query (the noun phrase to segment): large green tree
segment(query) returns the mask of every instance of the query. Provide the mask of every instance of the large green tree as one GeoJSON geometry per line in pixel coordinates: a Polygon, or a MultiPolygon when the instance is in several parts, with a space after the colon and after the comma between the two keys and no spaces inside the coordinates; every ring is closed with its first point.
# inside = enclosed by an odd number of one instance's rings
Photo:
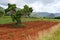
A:
{"type": "Polygon", "coordinates": [[[21,18],[20,20],[21,16],[21,10],[16,11],[16,7],[17,8],[15,4],[8,4],[8,6],[7,11],[10,12],[13,23],[14,21],[17,25],[20,24],[21,24],[21,18]]]}
{"type": "Polygon", "coordinates": [[[6,12],[10,12],[13,23],[14,21],[18,26],[18,24],[22,24],[21,21],[21,16],[24,15],[28,15],[28,17],[33,10],[32,8],[26,5],[25,5],[23,9],[17,10],[16,11],[16,7],[17,9],[16,4],[8,4],[8,9],[7,7],[6,12]]]}

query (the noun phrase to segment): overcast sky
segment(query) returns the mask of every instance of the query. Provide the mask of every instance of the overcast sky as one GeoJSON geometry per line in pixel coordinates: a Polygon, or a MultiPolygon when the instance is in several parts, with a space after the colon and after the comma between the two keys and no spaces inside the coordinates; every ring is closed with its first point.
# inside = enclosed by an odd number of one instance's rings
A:
{"type": "Polygon", "coordinates": [[[56,13],[60,13],[60,0],[0,0],[0,6],[6,8],[7,8],[7,4],[9,3],[18,5],[16,6],[20,8],[21,8],[26,4],[33,8],[34,10],[34,12],[45,12],[56,13]]]}

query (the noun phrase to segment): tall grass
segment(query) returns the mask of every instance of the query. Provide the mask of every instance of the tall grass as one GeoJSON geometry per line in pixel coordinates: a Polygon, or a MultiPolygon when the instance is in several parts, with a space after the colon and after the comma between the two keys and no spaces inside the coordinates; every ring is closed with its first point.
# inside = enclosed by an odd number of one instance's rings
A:
{"type": "Polygon", "coordinates": [[[41,39],[42,40],[60,40],[60,26],[55,32],[51,34],[47,34],[46,36],[41,39]]]}

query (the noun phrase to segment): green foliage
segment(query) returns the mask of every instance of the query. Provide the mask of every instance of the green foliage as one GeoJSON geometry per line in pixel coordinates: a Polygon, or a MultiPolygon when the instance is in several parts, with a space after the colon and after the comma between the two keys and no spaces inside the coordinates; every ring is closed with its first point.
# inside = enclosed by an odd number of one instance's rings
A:
{"type": "Polygon", "coordinates": [[[11,12],[11,16],[13,23],[14,21],[17,25],[20,24],[21,24],[21,18],[20,20],[21,16],[20,11],[16,11],[16,7],[17,8],[15,4],[8,4],[8,6],[7,10],[11,12]]]}
{"type": "Polygon", "coordinates": [[[16,4],[8,4],[8,10],[11,11],[9,10],[14,10],[14,12],[16,8],[16,4]]]}
{"type": "Polygon", "coordinates": [[[30,14],[30,12],[31,14],[33,10],[31,6],[29,9],[28,17],[30,14]]]}
{"type": "Polygon", "coordinates": [[[9,8],[5,9],[5,15],[8,15],[7,12],[12,11],[10,10],[15,11],[16,11],[16,4],[9,4],[8,2],[8,7],[9,8]]]}
{"type": "Polygon", "coordinates": [[[7,15],[7,12],[10,10],[6,9],[5,9],[5,15],[7,15]]]}
{"type": "Polygon", "coordinates": [[[33,10],[32,7],[27,6],[29,5],[24,5],[24,9],[25,15],[28,15],[29,17],[30,13],[32,13],[33,10]]]}

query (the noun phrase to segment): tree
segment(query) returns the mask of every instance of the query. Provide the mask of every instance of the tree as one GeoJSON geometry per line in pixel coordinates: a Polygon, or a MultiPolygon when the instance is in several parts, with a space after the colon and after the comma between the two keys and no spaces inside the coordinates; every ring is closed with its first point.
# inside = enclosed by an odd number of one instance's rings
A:
{"type": "MultiPolygon", "coordinates": [[[[17,25],[23,24],[21,23],[21,16],[25,14],[28,15],[28,13],[31,13],[32,12],[32,8],[30,8],[26,4],[23,9],[20,9],[20,10],[16,10],[17,7],[16,7],[16,4],[8,4],[8,8],[6,9],[6,12],[10,11],[11,17],[13,22],[15,22],[17,25]]],[[[30,15],[30,14],[29,14],[30,15]]]]}
{"type": "Polygon", "coordinates": [[[20,10],[16,11],[16,7],[17,8],[15,4],[8,4],[8,6],[7,10],[11,12],[11,16],[13,23],[14,21],[17,25],[20,24],[21,24],[21,18],[20,20],[21,16],[21,11],[20,10]]]}

